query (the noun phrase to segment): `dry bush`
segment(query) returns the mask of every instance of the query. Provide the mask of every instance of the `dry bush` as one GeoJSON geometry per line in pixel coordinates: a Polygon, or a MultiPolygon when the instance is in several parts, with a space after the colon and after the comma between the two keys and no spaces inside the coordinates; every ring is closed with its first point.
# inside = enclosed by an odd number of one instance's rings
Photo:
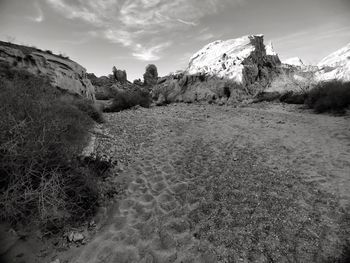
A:
{"type": "Polygon", "coordinates": [[[344,110],[350,106],[350,82],[332,81],[320,83],[314,88],[308,92],[307,98],[305,102],[307,106],[313,109],[318,113],[329,112],[344,112],[344,110]]]}
{"type": "Polygon", "coordinates": [[[32,221],[46,225],[56,225],[69,219],[73,221],[92,213],[96,205],[97,197],[96,174],[90,170],[82,166],[76,158],[86,144],[89,129],[93,124],[93,120],[75,105],[62,98],[62,93],[50,85],[48,80],[42,77],[38,77],[24,71],[10,69],[7,65],[0,65],[0,175],[0,199],[1,219],[13,223],[27,221],[32,221]]]}
{"type": "Polygon", "coordinates": [[[106,112],[118,112],[127,109],[131,108],[138,105],[142,107],[149,108],[151,103],[151,97],[149,91],[141,88],[131,88],[127,90],[117,89],[113,90],[113,96],[112,105],[105,109],[106,112]]]}
{"type": "Polygon", "coordinates": [[[70,104],[76,107],[81,111],[91,118],[93,120],[98,123],[103,123],[104,121],[103,116],[101,111],[96,103],[88,99],[79,97],[79,96],[66,95],[60,97],[60,101],[61,101],[65,103],[70,104]]]}

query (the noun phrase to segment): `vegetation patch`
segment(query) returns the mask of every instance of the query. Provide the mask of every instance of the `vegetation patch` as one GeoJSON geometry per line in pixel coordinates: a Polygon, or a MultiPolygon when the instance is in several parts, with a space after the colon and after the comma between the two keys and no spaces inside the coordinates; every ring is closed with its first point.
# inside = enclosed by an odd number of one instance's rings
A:
{"type": "Polygon", "coordinates": [[[58,227],[65,222],[77,222],[93,215],[97,202],[98,196],[97,181],[99,173],[87,165],[82,165],[81,161],[77,158],[87,142],[89,129],[93,126],[94,120],[101,121],[101,115],[94,109],[92,104],[78,98],[73,98],[59,90],[52,87],[46,78],[33,75],[25,71],[12,69],[6,64],[0,64],[0,165],[0,198],[1,220],[13,223],[34,222],[47,227],[54,226],[58,227]]]}
{"type": "Polygon", "coordinates": [[[138,105],[145,108],[149,108],[152,102],[150,94],[148,90],[140,88],[131,88],[129,89],[114,89],[113,92],[113,96],[112,103],[109,107],[104,110],[107,112],[116,112],[131,108],[138,105]]]}
{"type": "Polygon", "coordinates": [[[350,82],[330,81],[331,82],[326,82],[318,84],[317,86],[308,92],[307,97],[304,103],[309,107],[313,109],[318,113],[329,112],[336,112],[340,113],[344,112],[346,108],[350,107],[350,82]]]}

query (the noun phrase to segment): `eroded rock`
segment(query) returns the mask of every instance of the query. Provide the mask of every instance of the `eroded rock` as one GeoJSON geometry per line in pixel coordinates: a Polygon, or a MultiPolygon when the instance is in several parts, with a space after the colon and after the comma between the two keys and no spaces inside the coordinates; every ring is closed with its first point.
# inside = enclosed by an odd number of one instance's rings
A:
{"type": "Polygon", "coordinates": [[[52,54],[52,52],[46,52],[38,49],[4,42],[0,41],[0,60],[9,63],[13,66],[19,68],[24,69],[34,74],[39,74],[48,76],[52,85],[60,89],[68,91],[70,93],[75,94],[95,101],[95,89],[86,75],[86,69],[82,67],[82,66],[66,57],[52,54]]]}

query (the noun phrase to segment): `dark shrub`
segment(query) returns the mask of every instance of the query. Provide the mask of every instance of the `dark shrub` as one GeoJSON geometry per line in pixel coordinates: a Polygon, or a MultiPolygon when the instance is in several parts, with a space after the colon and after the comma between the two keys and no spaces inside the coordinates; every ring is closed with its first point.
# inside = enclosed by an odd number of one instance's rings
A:
{"type": "Polygon", "coordinates": [[[74,98],[73,103],[77,108],[86,114],[97,123],[103,123],[104,121],[102,114],[102,113],[92,101],[87,99],[78,98],[74,98]]]}
{"type": "Polygon", "coordinates": [[[350,104],[350,82],[332,81],[318,84],[316,87],[309,91],[307,98],[305,102],[307,106],[313,109],[318,113],[329,112],[343,112],[350,104]]]}
{"type": "Polygon", "coordinates": [[[289,91],[280,96],[279,100],[282,102],[290,104],[304,104],[305,101],[307,97],[307,93],[297,92],[289,91]]]}
{"type": "Polygon", "coordinates": [[[93,212],[97,199],[97,189],[94,174],[80,165],[76,158],[81,152],[88,138],[88,131],[93,124],[92,120],[85,112],[90,112],[90,108],[84,104],[75,105],[62,98],[62,92],[52,87],[46,78],[35,76],[25,71],[11,69],[6,65],[0,65],[0,195],[0,219],[15,223],[19,221],[31,220],[45,225],[56,224],[69,218],[73,221],[93,212]]]}
{"type": "Polygon", "coordinates": [[[151,103],[151,98],[150,93],[146,90],[139,88],[135,88],[131,89],[125,90],[118,89],[120,90],[114,90],[113,99],[112,105],[105,109],[106,112],[116,112],[130,108],[135,106],[138,105],[142,107],[149,108],[151,103]]]}

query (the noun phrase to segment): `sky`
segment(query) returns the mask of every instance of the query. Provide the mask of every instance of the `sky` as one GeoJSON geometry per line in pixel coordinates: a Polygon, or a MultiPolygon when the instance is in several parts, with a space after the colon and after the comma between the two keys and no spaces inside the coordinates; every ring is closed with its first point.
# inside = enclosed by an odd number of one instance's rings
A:
{"type": "Polygon", "coordinates": [[[110,74],[113,66],[127,71],[129,81],[141,78],[148,64],[155,64],[161,76],[177,70],[185,69],[191,56],[205,45],[216,40],[225,40],[253,34],[264,34],[265,44],[271,41],[281,60],[298,56],[307,64],[316,64],[324,57],[349,43],[350,39],[350,0],[0,0],[0,40],[34,46],[42,49],[64,54],[98,76],[110,74]]]}

